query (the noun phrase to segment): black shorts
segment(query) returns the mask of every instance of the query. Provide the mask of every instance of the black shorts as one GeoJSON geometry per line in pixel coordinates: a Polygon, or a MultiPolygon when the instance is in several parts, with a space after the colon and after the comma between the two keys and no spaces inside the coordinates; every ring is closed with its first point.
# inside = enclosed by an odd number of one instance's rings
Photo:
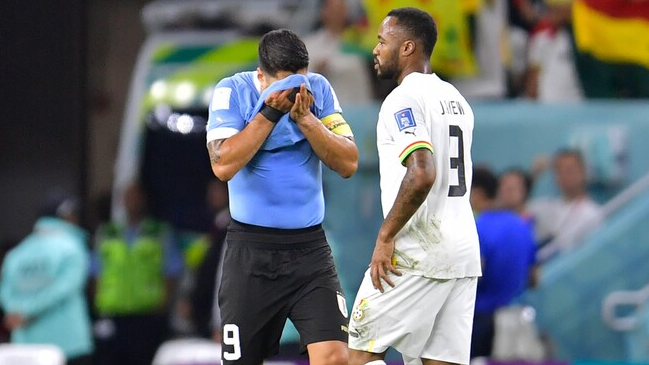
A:
{"type": "Polygon", "coordinates": [[[289,317],[299,332],[302,346],[312,343],[331,340],[347,341],[347,308],[328,243],[321,226],[295,230],[272,229],[244,224],[233,221],[228,228],[222,278],[218,297],[221,315],[223,340],[223,364],[260,365],[265,358],[278,353],[280,338],[286,321],[289,317]]]}

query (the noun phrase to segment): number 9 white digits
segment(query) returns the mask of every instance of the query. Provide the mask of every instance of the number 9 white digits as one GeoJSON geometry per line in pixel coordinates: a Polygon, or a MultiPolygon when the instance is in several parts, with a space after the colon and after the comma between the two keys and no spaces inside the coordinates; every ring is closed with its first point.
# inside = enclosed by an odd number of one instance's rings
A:
{"type": "Polygon", "coordinates": [[[240,340],[239,327],[234,324],[225,324],[223,328],[223,344],[233,346],[233,352],[229,352],[225,351],[223,353],[224,359],[230,361],[237,360],[241,358],[241,351],[240,340]]]}

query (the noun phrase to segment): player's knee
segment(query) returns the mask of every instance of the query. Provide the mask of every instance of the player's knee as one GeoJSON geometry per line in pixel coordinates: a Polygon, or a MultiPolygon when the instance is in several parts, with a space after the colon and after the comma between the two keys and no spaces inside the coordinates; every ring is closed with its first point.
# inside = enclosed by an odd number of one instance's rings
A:
{"type": "Polygon", "coordinates": [[[348,365],[349,358],[348,353],[348,349],[344,346],[337,346],[322,354],[318,362],[318,363],[324,365],[348,365]]]}
{"type": "Polygon", "coordinates": [[[328,358],[326,364],[331,365],[348,365],[349,358],[348,351],[348,350],[345,346],[344,348],[340,348],[330,353],[328,358]]]}

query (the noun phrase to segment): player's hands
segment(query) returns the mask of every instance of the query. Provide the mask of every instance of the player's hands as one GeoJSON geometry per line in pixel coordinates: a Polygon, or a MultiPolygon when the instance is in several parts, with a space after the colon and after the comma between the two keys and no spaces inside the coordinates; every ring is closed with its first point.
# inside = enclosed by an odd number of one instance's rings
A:
{"type": "Polygon", "coordinates": [[[295,102],[290,111],[290,116],[294,121],[299,122],[303,118],[311,113],[310,108],[314,101],[313,95],[307,91],[305,84],[301,84],[299,92],[295,96],[295,102]]]}
{"type": "Polygon", "coordinates": [[[389,272],[401,277],[401,272],[395,268],[392,262],[392,257],[394,252],[395,244],[394,239],[384,240],[378,237],[370,264],[370,273],[373,287],[383,293],[384,291],[383,285],[381,281],[382,280],[393,288],[395,285],[388,275],[389,272]]]}
{"type": "Polygon", "coordinates": [[[290,100],[288,96],[292,91],[292,89],[285,89],[287,90],[276,91],[270,94],[265,100],[265,104],[273,108],[281,111],[284,113],[288,113],[295,104],[290,100]]]}

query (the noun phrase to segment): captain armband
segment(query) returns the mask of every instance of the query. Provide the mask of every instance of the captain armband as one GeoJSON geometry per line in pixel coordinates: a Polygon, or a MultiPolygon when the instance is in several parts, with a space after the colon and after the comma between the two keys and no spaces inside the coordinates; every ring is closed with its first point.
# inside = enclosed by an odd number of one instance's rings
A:
{"type": "Polygon", "coordinates": [[[320,119],[327,129],[336,134],[346,137],[353,137],[353,133],[349,125],[340,113],[335,113],[320,119]]]}

